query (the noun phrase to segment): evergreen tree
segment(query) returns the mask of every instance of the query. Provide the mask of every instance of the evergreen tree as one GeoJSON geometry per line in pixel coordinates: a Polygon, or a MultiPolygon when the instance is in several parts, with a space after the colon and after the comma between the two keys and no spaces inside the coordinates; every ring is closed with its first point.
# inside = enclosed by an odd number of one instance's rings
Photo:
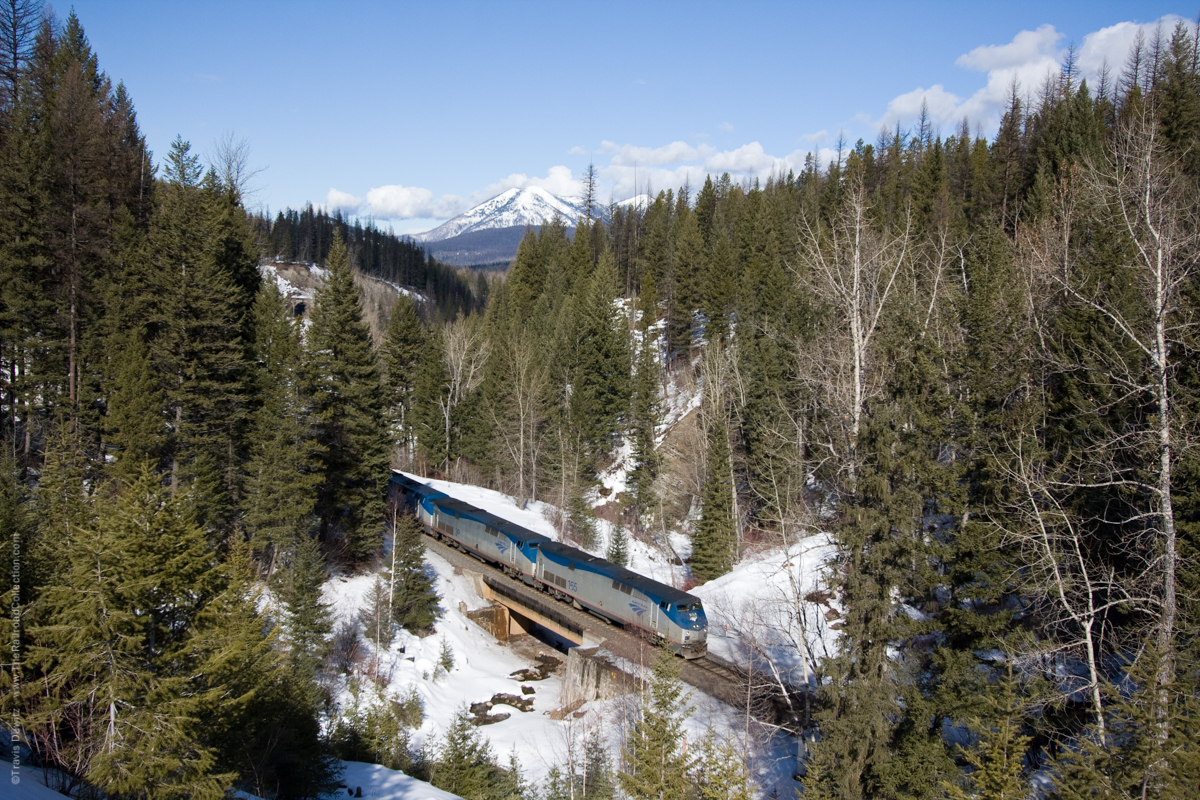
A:
{"type": "Polygon", "coordinates": [[[643,312],[636,370],[633,380],[632,403],[630,418],[630,434],[634,467],[630,472],[628,482],[632,489],[635,518],[640,521],[641,515],[654,507],[653,484],[658,473],[660,458],[656,450],[656,430],[661,419],[660,388],[661,384],[658,363],[654,353],[658,347],[658,340],[647,321],[651,317],[648,309],[643,312]]]}
{"type": "Polygon", "coordinates": [[[398,517],[393,542],[395,553],[393,580],[392,612],[395,622],[410,632],[430,630],[440,613],[439,598],[434,588],[433,580],[427,572],[425,562],[425,548],[420,526],[415,516],[406,513],[398,517]]]}
{"type": "Polygon", "coordinates": [[[741,751],[734,740],[727,738],[721,739],[711,727],[698,745],[696,760],[696,788],[700,800],[753,800],[752,781],[741,751]]]}
{"type": "Polygon", "coordinates": [[[151,327],[154,364],[166,382],[169,414],[173,427],[171,485],[190,482],[202,523],[226,531],[231,527],[239,493],[237,459],[241,452],[247,396],[246,348],[242,336],[245,302],[231,276],[210,249],[212,198],[201,185],[199,161],[190,151],[190,144],[177,137],[165,164],[166,181],[161,189],[150,232],[150,247],[155,259],[155,284],[159,301],[151,327]]]}
{"type": "Polygon", "coordinates": [[[702,501],[702,514],[692,534],[693,547],[690,570],[701,580],[710,580],[726,573],[733,567],[737,544],[732,502],[732,464],[724,420],[719,418],[711,422],[702,501]]]}
{"type": "Polygon", "coordinates": [[[328,648],[327,640],[332,629],[332,622],[329,607],[322,600],[322,585],[326,578],[326,571],[319,544],[312,536],[302,536],[296,540],[290,552],[286,552],[285,569],[277,575],[279,597],[284,606],[283,620],[281,624],[293,671],[298,675],[310,681],[314,680],[328,648]]]}
{"type": "Polygon", "coordinates": [[[985,695],[984,700],[993,712],[989,720],[974,718],[967,724],[976,738],[973,747],[964,751],[963,756],[970,769],[964,777],[963,786],[951,785],[947,787],[948,796],[954,800],[967,800],[972,797],[981,800],[1017,800],[1028,796],[1030,788],[1024,760],[1031,738],[1023,733],[1019,689],[1013,674],[1010,660],[1008,674],[1000,686],[998,693],[985,695]]]}
{"type": "Polygon", "coordinates": [[[107,441],[116,453],[110,472],[117,480],[128,481],[140,474],[143,462],[148,462],[155,471],[159,466],[167,439],[167,426],[164,412],[167,403],[159,381],[152,371],[149,355],[141,337],[135,334],[118,335],[107,338],[108,345],[113,348],[113,378],[109,381],[110,393],[108,398],[106,419],[107,441]]]}
{"type": "Polygon", "coordinates": [[[380,350],[380,358],[384,369],[389,421],[393,427],[396,439],[403,449],[411,445],[413,423],[410,419],[418,369],[425,340],[415,302],[407,295],[403,294],[396,298],[380,350]]]}
{"type": "Polygon", "coordinates": [[[307,339],[314,404],[322,452],[323,481],[318,488],[316,508],[323,540],[344,550],[349,559],[364,561],[379,551],[382,541],[383,487],[388,477],[388,455],[383,393],[367,327],[362,316],[360,293],[353,279],[348,254],[340,236],[336,236],[330,252],[326,282],[317,292],[307,339]]]}
{"type": "Polygon", "coordinates": [[[456,713],[441,743],[431,782],[436,787],[469,800],[490,800],[495,797],[496,781],[498,769],[489,744],[472,724],[465,708],[456,713]]]}
{"type": "Polygon", "coordinates": [[[257,393],[262,406],[254,413],[249,439],[249,452],[245,464],[245,523],[252,549],[264,562],[269,577],[279,551],[292,552],[300,539],[307,536],[314,523],[315,494],[322,477],[319,471],[320,448],[301,376],[302,368],[299,330],[274,282],[264,282],[254,305],[255,352],[257,393]]]}
{"type": "Polygon", "coordinates": [[[374,581],[364,597],[364,605],[359,611],[359,618],[363,625],[366,636],[376,649],[375,657],[378,663],[380,653],[390,648],[395,634],[391,612],[389,590],[385,577],[377,575],[374,581]]]}
{"type": "Polygon", "coordinates": [[[685,796],[689,764],[683,749],[683,724],[690,710],[686,705],[684,686],[679,678],[679,667],[672,653],[661,647],[655,655],[647,688],[642,697],[640,712],[634,722],[623,751],[624,769],[618,772],[618,780],[624,793],[635,800],[671,800],[685,796]]]}
{"type": "Polygon", "coordinates": [[[242,703],[245,693],[210,674],[198,685],[194,678],[209,660],[204,642],[219,632],[205,610],[222,591],[222,577],[184,495],[171,496],[144,465],[141,474],[114,499],[101,504],[96,523],[85,527],[66,544],[67,562],[62,580],[45,593],[48,622],[31,630],[30,660],[46,673],[47,687],[52,687],[29,716],[39,757],[107,792],[123,795],[141,794],[165,797],[220,798],[235,776],[218,763],[216,750],[206,741],[204,711],[221,695],[229,702],[242,703]],[[56,727],[71,719],[72,737],[62,738],[56,727]]]}
{"type": "Polygon", "coordinates": [[[628,409],[630,364],[624,318],[614,307],[616,276],[612,254],[606,251],[601,256],[582,307],[575,372],[570,395],[570,417],[579,432],[582,443],[583,474],[587,477],[595,474],[602,457],[608,453],[621,416],[628,409]]]}
{"type": "Polygon", "coordinates": [[[620,566],[627,566],[629,557],[627,533],[623,525],[617,521],[613,526],[605,556],[607,560],[620,566]]]}
{"type": "Polygon", "coordinates": [[[585,497],[579,484],[574,483],[569,497],[567,509],[569,526],[573,536],[581,548],[589,551],[596,546],[597,528],[594,514],[585,497]]]}
{"type": "Polygon", "coordinates": [[[434,331],[429,337],[419,359],[413,394],[412,427],[416,439],[417,451],[427,464],[438,466],[448,462],[450,458],[444,428],[444,419],[440,405],[449,390],[450,379],[444,357],[444,342],[440,332],[434,331]]]}

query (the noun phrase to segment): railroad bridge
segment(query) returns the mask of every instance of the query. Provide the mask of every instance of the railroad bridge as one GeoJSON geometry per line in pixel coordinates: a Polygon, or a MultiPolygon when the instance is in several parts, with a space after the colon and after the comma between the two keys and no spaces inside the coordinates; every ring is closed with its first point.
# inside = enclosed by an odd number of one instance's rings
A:
{"type": "MultiPolygon", "coordinates": [[[[426,545],[460,570],[472,581],[479,596],[493,604],[488,612],[473,612],[472,616],[502,641],[518,633],[535,633],[538,626],[575,645],[587,648],[598,646],[632,663],[648,664],[654,648],[646,639],[587,612],[555,600],[447,543],[426,536],[426,545]]],[[[749,708],[752,715],[769,724],[795,730],[796,709],[806,706],[803,690],[774,686],[710,654],[695,660],[680,659],[680,677],[686,683],[736,708],[749,708]]]]}

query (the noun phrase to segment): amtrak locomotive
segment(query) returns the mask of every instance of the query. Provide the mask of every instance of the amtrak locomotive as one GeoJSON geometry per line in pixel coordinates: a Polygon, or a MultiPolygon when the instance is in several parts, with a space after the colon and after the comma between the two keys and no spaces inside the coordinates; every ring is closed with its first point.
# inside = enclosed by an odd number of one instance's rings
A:
{"type": "Polygon", "coordinates": [[[396,471],[389,481],[389,497],[399,506],[411,509],[428,533],[501,568],[507,574],[592,614],[667,643],[671,650],[689,659],[702,657],[707,651],[707,620],[700,600],[696,597],[549,538],[438,491],[396,471]]]}

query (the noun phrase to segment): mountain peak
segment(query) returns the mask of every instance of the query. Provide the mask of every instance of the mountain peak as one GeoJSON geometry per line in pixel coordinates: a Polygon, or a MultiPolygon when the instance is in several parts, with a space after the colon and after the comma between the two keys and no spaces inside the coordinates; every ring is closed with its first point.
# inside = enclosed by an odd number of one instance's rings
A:
{"type": "Polygon", "coordinates": [[[559,197],[538,186],[509,189],[460,215],[427,232],[412,235],[412,239],[419,242],[436,242],[469,233],[496,228],[507,228],[517,226],[539,226],[552,220],[558,215],[568,227],[574,227],[585,212],[575,201],[559,197]]]}

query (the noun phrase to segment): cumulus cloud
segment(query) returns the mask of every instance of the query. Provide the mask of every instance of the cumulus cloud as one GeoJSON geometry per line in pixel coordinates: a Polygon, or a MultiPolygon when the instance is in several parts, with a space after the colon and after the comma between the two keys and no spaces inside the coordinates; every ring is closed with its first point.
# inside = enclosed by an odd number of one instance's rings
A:
{"type": "MultiPolygon", "coordinates": [[[[684,142],[676,141],[667,145],[655,148],[639,147],[628,144],[614,150],[608,151],[614,153],[611,163],[619,165],[642,165],[653,166],[693,161],[700,157],[700,151],[684,142]]],[[[605,141],[605,145],[613,144],[605,141]]]]}
{"type": "Polygon", "coordinates": [[[580,146],[573,146],[568,152],[573,155],[588,155],[589,153],[587,150],[580,146]]]}
{"type": "Polygon", "coordinates": [[[356,213],[359,208],[363,203],[363,199],[356,197],[349,193],[331,187],[328,191],[325,206],[328,209],[339,209],[345,212],[356,213]]]}
{"type": "Polygon", "coordinates": [[[1056,45],[1062,35],[1050,23],[1039,26],[1035,31],[1020,31],[1009,43],[1002,45],[988,45],[977,47],[956,59],[956,64],[975,71],[988,72],[993,70],[1018,68],[1046,57],[1057,57],[1056,45]]]}
{"type": "Polygon", "coordinates": [[[435,200],[432,192],[426,188],[408,187],[396,184],[372,188],[367,192],[366,205],[371,215],[383,219],[431,218],[448,218],[462,212],[466,207],[462,198],[452,195],[445,195],[435,200]]]}
{"type": "Polygon", "coordinates": [[[466,209],[466,201],[456,195],[445,195],[435,199],[433,193],[427,189],[393,184],[369,189],[364,199],[334,188],[329,189],[324,206],[330,210],[336,209],[351,215],[368,216],[385,220],[401,220],[415,218],[428,218],[443,219],[457,215],[466,209]]]}
{"type": "Polygon", "coordinates": [[[515,173],[474,193],[469,197],[472,206],[496,196],[509,189],[536,186],[544,189],[560,197],[578,197],[582,191],[581,181],[574,176],[568,166],[552,166],[545,177],[529,176],[519,173],[515,173]]]}
{"type": "Polygon", "coordinates": [[[937,126],[941,126],[960,117],[961,99],[952,93],[946,91],[942,85],[938,84],[927,89],[920,88],[898,96],[889,102],[887,110],[878,123],[891,127],[898,123],[910,122],[919,118],[923,103],[926,107],[931,121],[937,126]]]}
{"type": "Polygon", "coordinates": [[[1160,28],[1165,36],[1169,36],[1177,24],[1181,22],[1194,30],[1194,22],[1170,14],[1152,22],[1139,24],[1131,22],[1123,22],[1087,34],[1078,49],[1076,62],[1080,73],[1092,83],[1098,78],[1105,65],[1115,74],[1119,73],[1140,31],[1148,44],[1152,40],[1155,30],[1160,28]]]}
{"type": "Polygon", "coordinates": [[[772,171],[781,160],[766,154],[761,144],[755,141],[735,149],[712,154],[705,161],[705,165],[711,172],[731,172],[754,174],[772,171]]]}
{"type": "Polygon", "coordinates": [[[723,122],[718,126],[721,131],[728,133],[732,133],[735,129],[733,125],[727,122],[723,122]]]}
{"type": "MultiPolygon", "coordinates": [[[[1031,31],[1021,31],[1007,44],[978,46],[955,60],[959,67],[986,74],[986,84],[965,99],[946,91],[941,84],[927,88],[920,87],[894,98],[876,124],[888,127],[916,123],[923,102],[927,104],[931,120],[936,128],[944,128],[958,123],[965,117],[984,130],[994,130],[1008,105],[1015,86],[1019,99],[1034,98],[1048,77],[1060,74],[1067,53],[1062,35],[1053,25],[1045,24],[1031,31]]],[[[1076,61],[1078,72],[1094,89],[1105,62],[1112,71],[1118,71],[1140,30],[1149,40],[1160,26],[1166,34],[1179,22],[1190,23],[1175,15],[1168,15],[1149,23],[1124,22],[1087,34],[1077,50],[1076,61]]]]}

